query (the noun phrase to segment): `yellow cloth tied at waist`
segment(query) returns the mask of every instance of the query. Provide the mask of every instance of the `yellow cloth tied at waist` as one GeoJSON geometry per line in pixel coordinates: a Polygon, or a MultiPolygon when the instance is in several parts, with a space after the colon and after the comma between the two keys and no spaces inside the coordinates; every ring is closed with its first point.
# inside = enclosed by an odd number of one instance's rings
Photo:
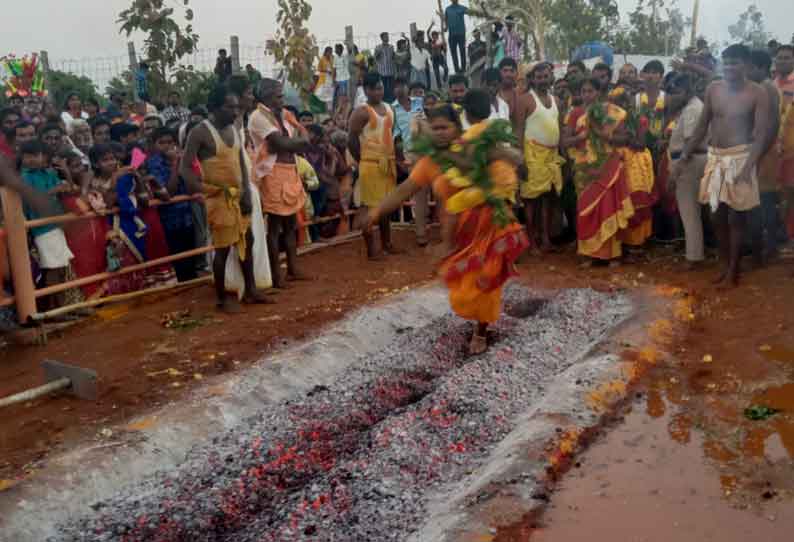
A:
{"type": "Polygon", "coordinates": [[[359,184],[361,206],[374,207],[378,206],[389,193],[395,188],[397,174],[395,157],[392,151],[380,145],[366,145],[362,150],[359,172],[360,172],[359,184]]]}
{"type": "Polygon", "coordinates": [[[205,191],[205,203],[207,207],[208,221],[213,230],[213,240],[216,245],[222,248],[233,245],[237,246],[241,260],[245,259],[247,244],[246,240],[247,224],[243,216],[240,201],[241,191],[240,187],[215,182],[204,178],[204,184],[216,189],[215,194],[205,191]],[[236,238],[214,238],[219,235],[223,237],[233,236],[236,238]]]}
{"type": "Polygon", "coordinates": [[[394,153],[386,151],[383,147],[372,145],[365,145],[361,153],[361,162],[367,162],[377,164],[378,171],[385,176],[389,176],[394,175],[396,178],[396,161],[394,153]]]}
{"type": "Polygon", "coordinates": [[[557,148],[551,148],[527,139],[525,143],[525,161],[528,172],[527,179],[520,186],[520,194],[523,199],[534,199],[554,189],[559,194],[563,186],[562,171],[563,159],[559,154],[557,148]]]}

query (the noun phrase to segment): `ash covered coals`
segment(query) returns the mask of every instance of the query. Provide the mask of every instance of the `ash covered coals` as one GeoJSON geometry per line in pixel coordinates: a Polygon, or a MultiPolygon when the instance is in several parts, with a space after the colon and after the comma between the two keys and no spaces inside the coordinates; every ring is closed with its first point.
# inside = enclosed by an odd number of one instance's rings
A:
{"type": "Polygon", "coordinates": [[[426,496],[452,483],[459,483],[485,462],[492,448],[514,428],[516,417],[543,396],[543,383],[575,362],[591,345],[630,311],[627,301],[619,296],[584,290],[565,291],[544,302],[531,302],[535,293],[515,285],[505,290],[506,311],[521,317],[504,316],[494,328],[491,349],[481,357],[466,357],[465,350],[473,326],[450,314],[423,328],[403,330],[376,355],[358,360],[331,382],[315,387],[310,393],[276,406],[269,405],[260,413],[190,452],[178,470],[161,472],[132,487],[123,488],[114,499],[96,504],[84,517],[61,527],[57,541],[265,541],[403,541],[426,517],[426,496]]]}

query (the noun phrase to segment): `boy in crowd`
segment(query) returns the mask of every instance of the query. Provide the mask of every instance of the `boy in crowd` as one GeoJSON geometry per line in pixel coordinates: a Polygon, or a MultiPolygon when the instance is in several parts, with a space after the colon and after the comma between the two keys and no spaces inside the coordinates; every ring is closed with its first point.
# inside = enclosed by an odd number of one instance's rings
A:
{"type": "MultiPolygon", "coordinates": [[[[47,148],[40,140],[32,140],[21,146],[18,163],[23,181],[33,190],[43,196],[47,196],[49,205],[55,214],[64,214],[64,210],[58,198],[59,194],[72,191],[70,184],[61,180],[56,172],[49,167],[50,161],[47,148]]],[[[38,260],[43,276],[43,286],[52,286],[68,280],[70,263],[74,256],[67,244],[63,230],[55,224],[48,224],[30,229],[38,255],[38,260]]],[[[46,311],[63,305],[66,301],[66,291],[44,298],[41,309],[46,311]]],[[[26,204],[24,208],[26,219],[31,220],[42,217],[38,212],[26,204]]]]}
{"type": "MultiPolygon", "coordinates": [[[[179,174],[180,155],[176,143],[176,136],[170,129],[160,127],[149,136],[149,154],[143,167],[152,185],[154,194],[158,199],[167,200],[174,196],[187,194],[185,183],[179,174]]],[[[195,236],[191,201],[159,205],[158,210],[170,253],[177,254],[195,249],[195,236]]],[[[181,282],[197,278],[196,267],[193,257],[173,262],[177,278],[181,282]]]]}

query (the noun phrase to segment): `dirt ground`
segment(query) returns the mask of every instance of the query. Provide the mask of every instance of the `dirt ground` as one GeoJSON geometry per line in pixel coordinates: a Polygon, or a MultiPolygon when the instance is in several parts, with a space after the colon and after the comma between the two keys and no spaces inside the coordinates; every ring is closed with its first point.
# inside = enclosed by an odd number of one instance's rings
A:
{"type": "MultiPolygon", "coordinates": [[[[716,263],[690,273],[668,247],[655,247],[646,261],[616,269],[579,270],[573,252],[529,259],[519,265],[523,282],[546,288],[591,286],[600,289],[657,286],[681,288],[691,294],[694,304],[686,332],[678,338],[673,359],[662,360],[635,392],[640,395],[624,422],[615,422],[584,456],[580,467],[567,474],[546,515],[525,525],[501,526],[495,540],[577,540],[616,515],[622,501],[643,503],[648,514],[636,518],[645,530],[669,511],[664,502],[710,504],[726,512],[741,510],[765,524],[784,525],[765,518],[782,516],[780,509],[792,510],[790,499],[794,492],[794,328],[792,259],[746,275],[740,288],[722,293],[709,284],[716,273],[716,263]],[[781,411],[766,420],[749,420],[743,410],[754,405],[764,405],[781,411]],[[671,473],[689,473],[683,477],[692,483],[671,483],[671,473]],[[587,515],[577,512],[594,504],[601,506],[587,515]],[[635,496],[637,479],[647,491],[635,496]],[[641,435],[642,442],[624,444],[641,435]],[[599,491],[616,498],[601,497],[599,491]]],[[[360,242],[326,249],[301,257],[302,264],[316,279],[279,294],[278,305],[253,307],[238,316],[219,316],[213,310],[211,289],[206,286],[168,297],[103,309],[91,320],[51,338],[47,346],[0,350],[0,397],[41,383],[39,361],[50,358],[95,369],[100,375],[101,396],[96,402],[85,402],[59,395],[4,410],[0,419],[0,489],[27,477],[46,461],[47,455],[77,439],[99,434],[107,425],[119,423],[176,399],[204,379],[242,368],[266,356],[268,352],[312,334],[363,304],[433,279],[433,258],[424,250],[412,247],[407,254],[379,263],[367,263],[360,242]],[[163,315],[182,310],[191,311],[171,328],[163,326],[163,315]]],[[[672,512],[703,515],[696,507],[681,505],[672,512]]],[[[413,247],[413,235],[403,231],[398,238],[403,246],[413,247]]],[[[666,539],[685,540],[670,530],[666,539]]],[[[616,539],[646,540],[641,537],[612,536],[616,539]]],[[[624,356],[637,355],[628,344],[624,356]]]]}

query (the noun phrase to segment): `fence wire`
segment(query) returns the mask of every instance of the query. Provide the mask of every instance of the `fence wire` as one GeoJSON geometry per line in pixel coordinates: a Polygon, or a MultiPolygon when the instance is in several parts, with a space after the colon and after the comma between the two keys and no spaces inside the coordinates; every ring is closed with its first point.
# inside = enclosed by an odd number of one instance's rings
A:
{"type": "MultiPolygon", "coordinates": [[[[99,92],[104,94],[108,85],[113,78],[122,76],[125,71],[129,70],[129,55],[125,52],[116,56],[72,58],[59,58],[55,55],[49,55],[49,65],[51,69],[89,78],[94,82],[99,92]]],[[[277,76],[279,69],[273,57],[267,54],[266,47],[267,41],[257,43],[239,43],[239,57],[241,68],[249,64],[266,76],[277,76]]],[[[182,59],[182,64],[192,66],[195,70],[210,71],[214,70],[218,50],[222,48],[231,51],[229,43],[210,48],[202,48],[182,59]]],[[[361,51],[372,51],[380,42],[379,34],[372,33],[354,36],[354,42],[361,51]]],[[[326,47],[345,43],[345,38],[335,39],[317,39],[317,45],[320,52],[326,47]]],[[[390,34],[392,45],[400,38],[400,34],[390,34]]]]}

